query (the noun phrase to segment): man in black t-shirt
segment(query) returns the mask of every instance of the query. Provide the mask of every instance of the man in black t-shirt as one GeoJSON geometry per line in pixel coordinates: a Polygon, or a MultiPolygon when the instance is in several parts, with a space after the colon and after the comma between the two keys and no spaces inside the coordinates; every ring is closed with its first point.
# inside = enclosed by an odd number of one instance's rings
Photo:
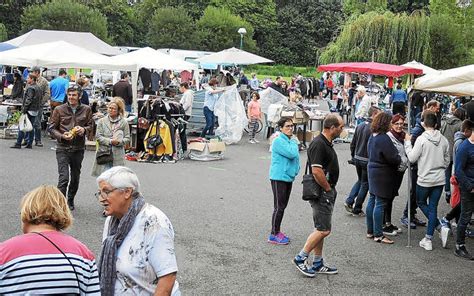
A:
{"type": "Polygon", "coordinates": [[[343,119],[339,115],[329,114],[324,120],[323,125],[324,131],[312,141],[308,149],[308,160],[315,180],[322,189],[320,196],[317,199],[309,201],[313,210],[313,218],[315,229],[309,236],[303,248],[293,261],[300,272],[309,277],[313,277],[317,274],[335,274],[338,272],[336,268],[325,266],[322,255],[324,240],[331,232],[331,222],[333,209],[337,193],[335,189],[339,176],[339,167],[337,155],[331,142],[340,135],[344,127],[343,119]],[[307,266],[306,262],[312,250],[314,253],[314,261],[311,267],[307,266]]]}

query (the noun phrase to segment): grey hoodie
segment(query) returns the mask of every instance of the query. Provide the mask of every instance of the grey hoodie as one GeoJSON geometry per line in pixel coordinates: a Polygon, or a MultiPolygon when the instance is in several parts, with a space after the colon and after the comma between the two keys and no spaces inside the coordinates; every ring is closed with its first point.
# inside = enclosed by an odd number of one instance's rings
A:
{"type": "Polygon", "coordinates": [[[446,138],[437,130],[426,130],[417,140],[413,148],[410,141],[405,141],[405,149],[409,161],[413,163],[418,162],[418,175],[417,184],[424,187],[431,187],[445,185],[445,170],[450,162],[449,144],[446,138]]]}

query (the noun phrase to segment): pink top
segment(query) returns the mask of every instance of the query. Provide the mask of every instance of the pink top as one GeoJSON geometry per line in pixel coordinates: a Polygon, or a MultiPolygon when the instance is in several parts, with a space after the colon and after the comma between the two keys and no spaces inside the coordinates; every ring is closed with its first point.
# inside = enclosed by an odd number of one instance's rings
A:
{"type": "Polygon", "coordinates": [[[260,103],[257,101],[253,101],[253,100],[249,102],[248,107],[248,114],[249,118],[254,119],[259,119],[261,116],[261,110],[260,103]]]}

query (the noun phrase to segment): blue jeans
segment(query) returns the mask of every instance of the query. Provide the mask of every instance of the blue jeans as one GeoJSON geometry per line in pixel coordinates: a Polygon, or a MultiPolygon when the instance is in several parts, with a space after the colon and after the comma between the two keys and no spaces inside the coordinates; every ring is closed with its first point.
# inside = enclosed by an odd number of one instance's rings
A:
{"type": "MultiPolygon", "coordinates": [[[[21,145],[22,141],[24,140],[26,141],[28,146],[31,146],[33,142],[34,128],[32,131],[28,132],[19,131],[16,143],[16,145],[21,145]]],[[[28,118],[32,124],[34,124],[36,116],[32,116],[28,113],[26,113],[28,118]]]]}
{"type": "Polygon", "coordinates": [[[437,211],[438,203],[442,193],[443,185],[431,187],[424,187],[417,184],[416,190],[417,204],[420,209],[427,218],[428,220],[427,230],[426,233],[427,237],[432,238],[435,228],[439,225],[439,221],[437,215],[437,211]]]}
{"type": "Polygon", "coordinates": [[[382,227],[384,211],[385,203],[386,205],[386,200],[382,198],[376,196],[371,193],[366,208],[366,212],[367,234],[373,234],[375,238],[383,236],[382,227]]]}
{"type": "Polygon", "coordinates": [[[346,204],[353,205],[353,213],[357,214],[361,212],[363,203],[364,203],[369,187],[368,182],[367,167],[367,163],[361,161],[356,159],[354,160],[358,177],[358,179],[355,184],[354,184],[350,193],[346,200],[346,204]]]}
{"type": "Polygon", "coordinates": [[[125,105],[125,111],[130,113],[131,111],[132,113],[132,105],[125,105]]]}
{"type": "Polygon", "coordinates": [[[210,110],[206,105],[203,109],[204,117],[205,115],[206,124],[201,134],[201,137],[205,137],[207,134],[212,135],[214,134],[214,130],[213,132],[215,121],[215,117],[214,112],[210,110]]]}

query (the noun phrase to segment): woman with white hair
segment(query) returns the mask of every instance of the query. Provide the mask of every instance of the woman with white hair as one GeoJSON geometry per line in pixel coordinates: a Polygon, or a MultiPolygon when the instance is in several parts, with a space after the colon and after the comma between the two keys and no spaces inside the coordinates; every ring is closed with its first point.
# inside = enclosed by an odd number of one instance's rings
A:
{"type": "Polygon", "coordinates": [[[162,211],[146,202],[140,192],[140,185],[137,175],[131,170],[122,166],[116,166],[102,173],[97,179],[99,190],[96,195],[103,206],[105,214],[110,217],[106,218],[103,234],[103,241],[99,269],[101,292],[103,296],[114,295],[180,295],[179,286],[176,280],[177,265],[174,247],[174,231],[170,221],[162,211]]]}
{"type": "Polygon", "coordinates": [[[366,90],[364,86],[359,86],[357,89],[357,93],[356,95],[359,101],[358,107],[356,112],[355,115],[357,122],[358,125],[366,119],[364,118],[368,118],[368,111],[372,104],[371,103],[371,98],[366,94],[366,90]]]}

